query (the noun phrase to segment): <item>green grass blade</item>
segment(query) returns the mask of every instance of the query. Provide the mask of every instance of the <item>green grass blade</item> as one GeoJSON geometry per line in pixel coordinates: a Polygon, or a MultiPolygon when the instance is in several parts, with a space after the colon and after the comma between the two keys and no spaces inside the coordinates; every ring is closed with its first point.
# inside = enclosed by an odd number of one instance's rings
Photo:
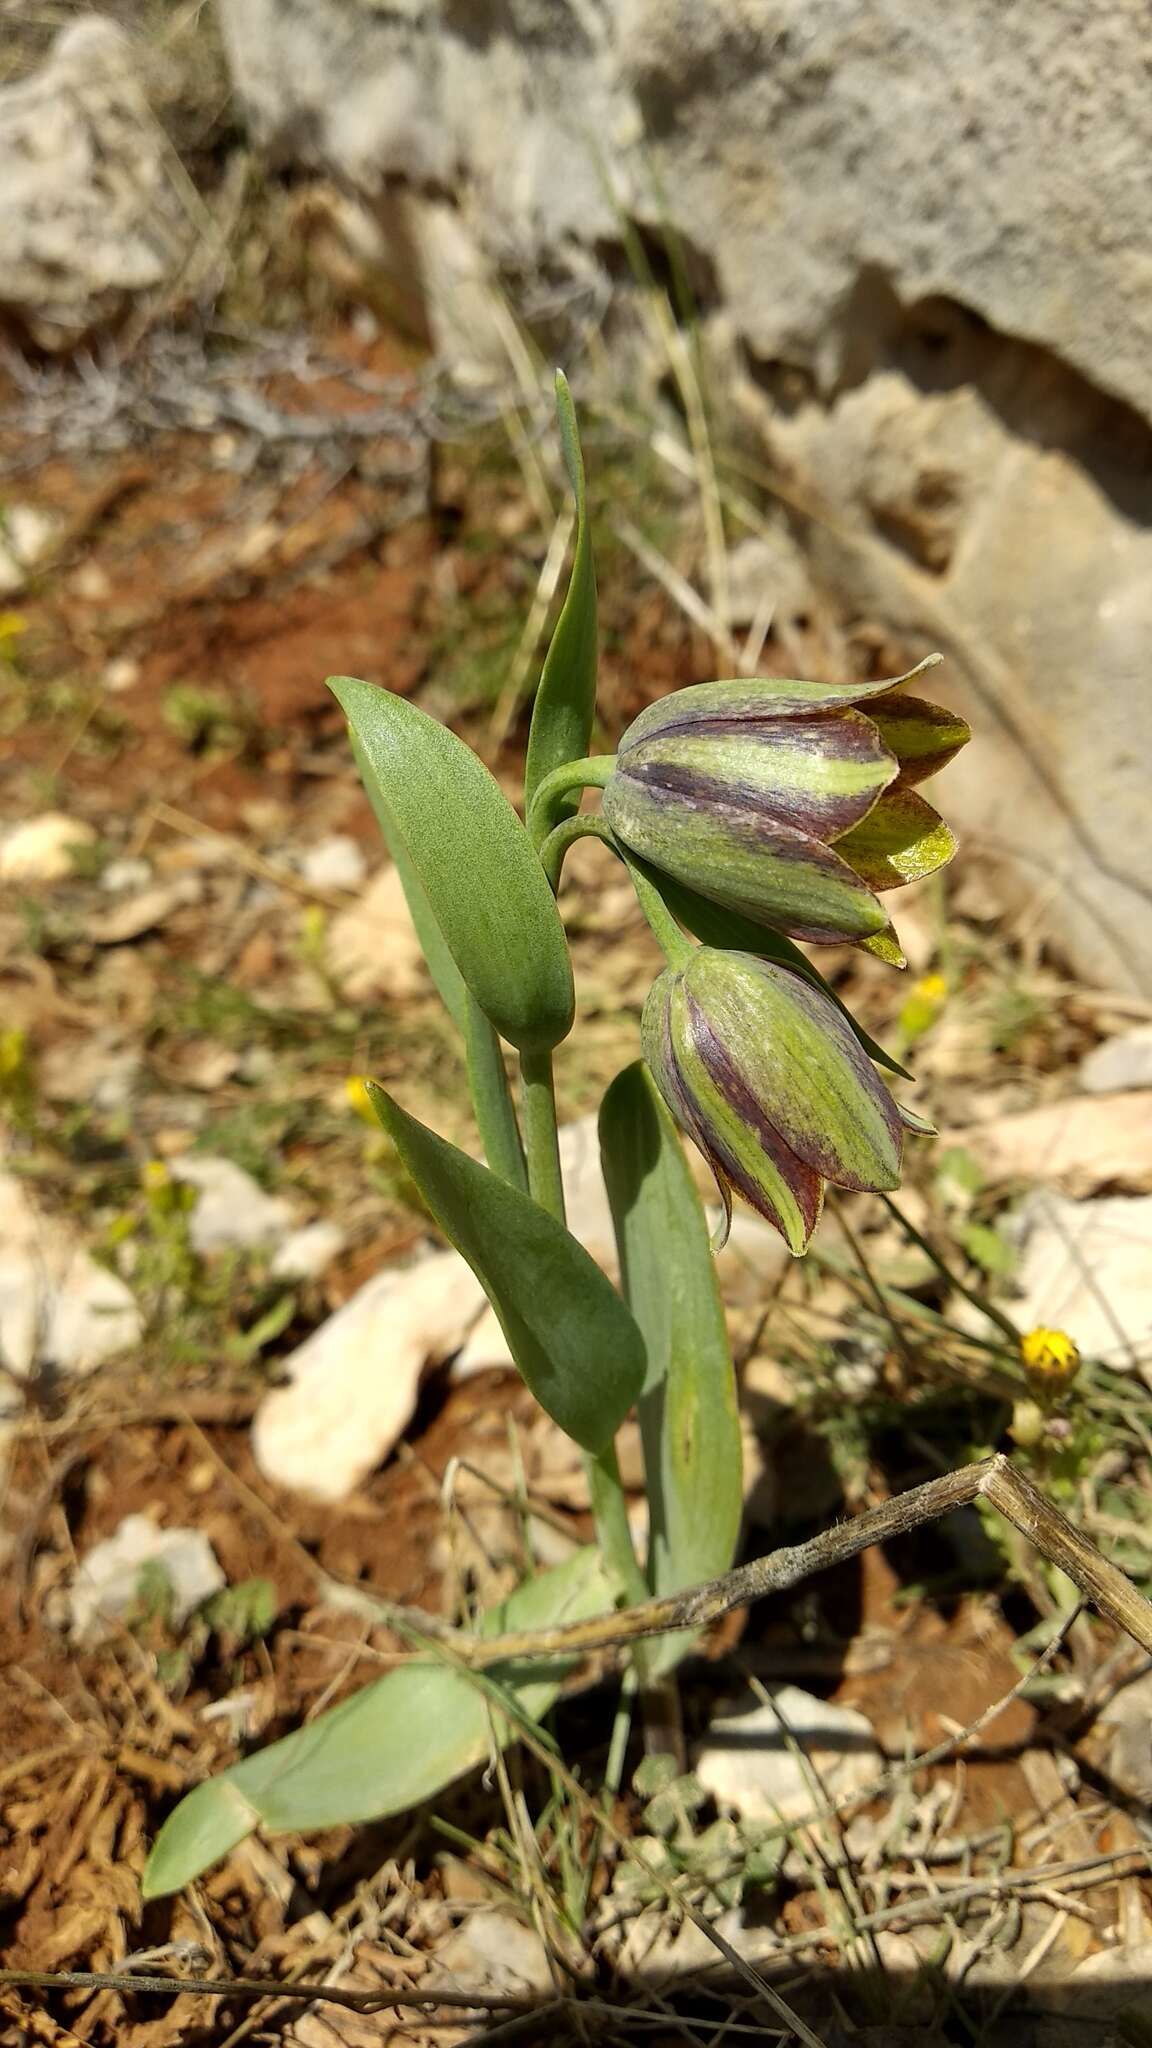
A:
{"type": "MultiPolygon", "coordinates": [[[[562,448],[576,507],[576,536],[568,590],[543,667],[532,716],[525,768],[525,805],[527,810],[540,783],[555,768],[588,755],[595,708],[597,665],[597,596],[586,500],[585,475],[574,406],[566,378],[556,372],[556,405],[562,448]]],[[[556,822],[579,809],[578,792],[558,807],[556,822]]]]}

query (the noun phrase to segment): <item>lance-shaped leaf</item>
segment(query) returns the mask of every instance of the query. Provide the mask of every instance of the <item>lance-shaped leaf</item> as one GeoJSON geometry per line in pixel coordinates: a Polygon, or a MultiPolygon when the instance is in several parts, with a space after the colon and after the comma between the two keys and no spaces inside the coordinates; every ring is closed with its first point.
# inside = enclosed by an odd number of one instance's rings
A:
{"type": "MultiPolygon", "coordinates": [[[[742,1454],[734,1374],[706,1218],[674,1127],[647,1068],[639,1060],[619,1074],[605,1095],[599,1121],[601,1155],[626,1296],[646,1342],[647,1371],[638,1407],[649,1507],[648,1580],[657,1593],[672,1592],[722,1573],[732,1564],[742,1510],[742,1454]]],[[[645,1652],[647,1671],[668,1670],[686,1654],[692,1638],[666,1637],[645,1652]]]]}
{"type": "Polygon", "coordinates": [[[455,734],[404,699],[357,679],[337,678],[328,682],[348,718],[359,758],[378,789],[448,951],[465,984],[497,1031],[520,1050],[545,1050],[559,1042],[572,1027],[574,992],[567,944],[555,901],[526,831],[489,771],[455,734]]]}
{"type": "MultiPolygon", "coordinates": [[[[597,597],[586,501],[585,477],[577,423],[570,389],[562,372],[556,372],[557,417],[565,463],[575,502],[576,522],[574,553],[567,595],[548,650],[534,704],[525,767],[525,808],[529,807],[541,781],[558,766],[587,756],[594,718],[597,668],[597,597]]],[[[556,804],[555,823],[580,807],[578,792],[556,804]]]]}
{"type": "Polygon", "coordinates": [[[594,1454],[606,1448],[642,1388],[645,1368],[644,1342],[629,1309],[578,1241],[553,1217],[519,1189],[504,1182],[403,1111],[383,1089],[369,1081],[368,1092],[379,1117],[438,1224],[476,1273],[499,1319],[518,1369],[538,1402],[566,1434],[594,1454]]]}
{"type": "MultiPolygon", "coordinates": [[[[430,1652],[393,1672],[303,1728],[203,1784],[183,1799],[161,1829],[143,1875],[144,1898],[164,1896],[181,1889],[259,1828],[269,1833],[315,1829],[382,1818],[417,1806],[489,1756],[494,1738],[500,1747],[515,1737],[519,1718],[538,1719],[555,1700],[570,1663],[555,1659],[534,1664],[496,1665],[474,1675],[453,1667],[430,1652]]],[[[558,1625],[610,1610],[612,1597],[598,1553],[590,1547],[527,1582],[482,1620],[487,1635],[558,1625]]]]}

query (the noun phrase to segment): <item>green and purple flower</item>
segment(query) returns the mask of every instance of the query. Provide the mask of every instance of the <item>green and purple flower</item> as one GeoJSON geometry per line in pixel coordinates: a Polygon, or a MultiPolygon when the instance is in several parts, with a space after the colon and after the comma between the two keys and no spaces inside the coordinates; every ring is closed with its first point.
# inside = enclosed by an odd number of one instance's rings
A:
{"type": "Polygon", "coordinates": [[[728,1211],[734,1188],[780,1230],[794,1255],[805,1251],[820,1214],[826,1181],[851,1190],[889,1191],[899,1185],[905,1128],[926,1128],[891,1098],[842,1013],[824,993],[798,973],[748,954],[698,946],[681,965],[666,968],[649,993],[641,1025],[645,1058],[672,1114],[710,1163],[728,1211]]]}
{"type": "Polygon", "coordinates": [[[886,958],[903,960],[880,895],[942,866],[955,852],[954,834],[914,786],[951,760],[970,736],[966,722],[940,707],[903,693],[889,681],[835,685],[783,680],[726,680],[680,690],[645,709],[625,733],[603,795],[603,813],[620,842],[641,858],[707,898],[799,940],[859,943],[886,958]]]}

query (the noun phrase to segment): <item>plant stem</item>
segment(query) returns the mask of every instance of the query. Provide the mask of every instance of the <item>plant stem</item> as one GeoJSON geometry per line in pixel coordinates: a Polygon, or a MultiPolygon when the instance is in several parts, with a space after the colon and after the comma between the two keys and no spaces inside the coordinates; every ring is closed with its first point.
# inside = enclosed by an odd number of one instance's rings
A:
{"type": "Polygon", "coordinates": [[[696,949],[695,943],[686,936],[665,904],[646,864],[620,846],[619,851],[627,867],[638,901],[648,923],[670,966],[682,966],[696,949]]]}
{"type": "MultiPolygon", "coordinates": [[[[525,1053],[521,1055],[525,1142],[529,1189],[533,1198],[562,1224],[566,1219],[560,1161],[551,1053],[525,1053]]],[[[648,1587],[635,1553],[614,1445],[610,1444],[600,1454],[584,1453],[590,1497],[598,1544],[607,1569],[617,1582],[621,1596],[632,1604],[647,1597],[648,1587]]]]}
{"type": "Polygon", "coordinates": [[[610,828],[602,817],[595,813],[578,813],[555,827],[538,850],[553,893],[558,891],[564,859],[571,845],[581,838],[595,837],[619,855],[619,849],[610,828]]]}
{"type": "Polygon", "coordinates": [[[521,1138],[498,1035],[469,992],[465,1023],[467,1076],[478,1129],[488,1165],[499,1178],[523,1191],[527,1189],[528,1181],[521,1138]]]}
{"type": "Polygon", "coordinates": [[[566,1220],[560,1161],[551,1053],[545,1052],[521,1053],[525,1149],[529,1192],[537,1203],[562,1223],[566,1220]]]}
{"type": "Polygon", "coordinates": [[[616,757],[611,754],[568,762],[555,769],[541,781],[532,799],[527,816],[528,830],[538,850],[556,823],[556,803],[574,791],[589,787],[604,787],[613,771],[616,757]]]}

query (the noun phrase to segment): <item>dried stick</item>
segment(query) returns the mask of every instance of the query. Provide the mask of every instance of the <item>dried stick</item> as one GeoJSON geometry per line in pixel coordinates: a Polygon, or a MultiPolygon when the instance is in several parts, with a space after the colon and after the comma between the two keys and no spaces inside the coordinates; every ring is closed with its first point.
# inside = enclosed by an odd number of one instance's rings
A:
{"type": "Polygon", "coordinates": [[[1152,1606],[1114,1564],[1025,1478],[1002,1453],[928,1482],[796,1546],[782,1548],[697,1587],[647,1601],[613,1614],[542,1630],[511,1633],[483,1640],[453,1637],[453,1650],[474,1668],[515,1659],[615,1648],[665,1632],[703,1628],[748,1601],[791,1589],[809,1577],[982,1498],[1070,1578],[1087,1601],[1147,1650],[1152,1651],[1152,1606]]]}

